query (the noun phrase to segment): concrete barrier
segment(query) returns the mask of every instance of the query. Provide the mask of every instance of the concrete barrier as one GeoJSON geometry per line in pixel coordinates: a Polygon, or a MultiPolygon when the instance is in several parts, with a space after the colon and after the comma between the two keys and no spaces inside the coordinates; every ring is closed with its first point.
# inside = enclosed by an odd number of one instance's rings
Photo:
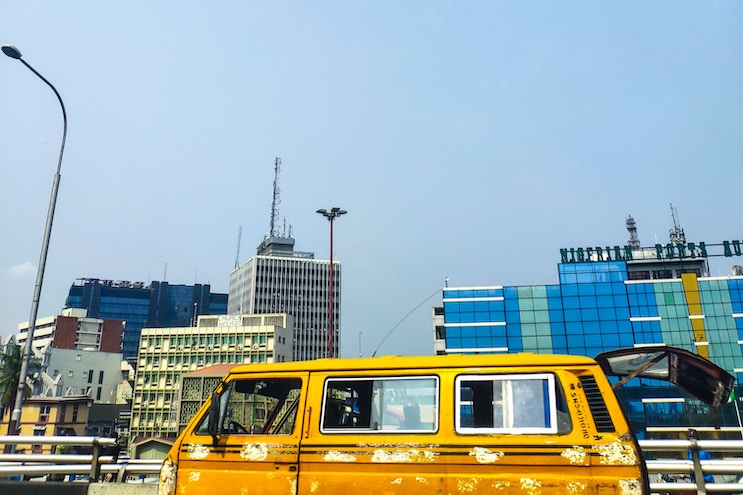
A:
{"type": "Polygon", "coordinates": [[[101,483],[55,482],[34,482],[0,481],[0,494],[5,495],[126,495],[158,495],[158,484],[121,483],[101,483]]]}
{"type": "Polygon", "coordinates": [[[88,488],[87,495],[157,495],[158,491],[158,485],[154,483],[149,484],[127,483],[91,483],[88,488]]]}

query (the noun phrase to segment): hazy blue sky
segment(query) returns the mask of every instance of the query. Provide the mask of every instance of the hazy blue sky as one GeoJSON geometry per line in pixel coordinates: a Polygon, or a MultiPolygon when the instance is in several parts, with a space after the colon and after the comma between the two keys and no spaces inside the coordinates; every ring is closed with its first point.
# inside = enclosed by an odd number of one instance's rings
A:
{"type": "MultiPolygon", "coordinates": [[[[11,2],[0,3],[0,44],[12,43],[61,92],[69,117],[67,145],[39,316],[58,313],[75,278],[88,277],[147,282],[164,278],[173,284],[211,283],[213,291],[226,292],[237,254],[238,228],[242,225],[241,262],[253,255],[269,226],[274,157],[282,157],[280,218],[292,227],[297,249],[328,259],[328,224],[315,210],[339,205],[350,212],[335,223],[334,257],[343,263],[342,356],[358,355],[360,335],[367,356],[398,321],[450,279],[451,286],[556,284],[560,247],[626,244],[625,216],[634,216],[643,246],[667,241],[673,202],[690,242],[742,239],[743,124],[743,3],[736,1],[575,2],[423,1],[245,1],[11,2]]],[[[53,92],[17,61],[0,56],[0,288],[0,335],[6,336],[28,318],[47,207],[61,139],[62,115],[53,92]]],[[[431,307],[442,300],[436,295],[411,314],[382,346],[379,353],[419,354],[432,352],[431,307]]],[[[728,275],[735,258],[712,260],[713,275],[728,275]]]]}

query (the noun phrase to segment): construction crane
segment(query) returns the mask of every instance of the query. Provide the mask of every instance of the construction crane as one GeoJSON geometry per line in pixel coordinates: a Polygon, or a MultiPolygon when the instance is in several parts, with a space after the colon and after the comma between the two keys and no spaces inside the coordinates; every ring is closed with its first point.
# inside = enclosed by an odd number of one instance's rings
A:
{"type": "Polygon", "coordinates": [[[669,234],[671,243],[675,245],[681,245],[686,244],[686,240],[684,230],[679,226],[677,210],[671,203],[670,206],[673,223],[673,228],[669,230],[669,234]]]}

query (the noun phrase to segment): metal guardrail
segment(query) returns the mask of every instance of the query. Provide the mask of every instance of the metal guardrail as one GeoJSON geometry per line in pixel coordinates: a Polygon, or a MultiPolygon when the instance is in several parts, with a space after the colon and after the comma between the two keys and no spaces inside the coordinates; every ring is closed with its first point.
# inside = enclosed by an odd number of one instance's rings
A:
{"type": "Polygon", "coordinates": [[[118,445],[116,438],[85,436],[23,436],[7,435],[0,437],[0,445],[64,445],[86,447],[91,447],[91,454],[50,454],[0,453],[0,477],[12,476],[37,477],[56,474],[87,477],[87,481],[98,481],[102,480],[124,482],[134,476],[159,474],[162,464],[161,460],[120,459],[114,460],[114,455],[103,455],[103,447],[114,447],[118,445]]]}
{"type": "MultiPolygon", "coordinates": [[[[743,440],[640,440],[640,447],[645,457],[649,475],[651,492],[667,494],[686,492],[731,494],[736,493],[743,494],[743,484],[737,481],[743,477],[743,440]],[[683,475],[689,477],[694,474],[697,481],[662,482],[660,477],[664,475],[683,475]],[[703,449],[716,457],[711,460],[700,460],[699,453],[703,449]],[[704,483],[704,474],[716,476],[716,483],[704,483]],[[688,461],[688,454],[691,450],[693,459],[688,461]]],[[[130,481],[133,477],[158,475],[162,465],[162,460],[130,459],[119,459],[114,462],[113,455],[103,455],[103,448],[117,446],[116,439],[106,437],[76,436],[0,436],[0,445],[64,445],[92,447],[90,454],[0,454],[0,477],[10,476],[39,477],[52,474],[87,476],[89,482],[104,480],[118,482],[130,481]]]]}
{"type": "Polygon", "coordinates": [[[656,493],[664,493],[695,492],[699,494],[710,493],[743,494],[743,483],[739,482],[743,473],[743,440],[640,440],[640,447],[645,457],[649,475],[651,492],[656,493]],[[681,475],[689,478],[682,481],[670,482],[662,482],[662,475],[681,475]],[[699,452],[702,450],[709,452],[714,458],[710,460],[700,460],[699,452]],[[711,475],[715,477],[715,483],[705,483],[703,475],[711,475]],[[690,451],[692,455],[692,460],[687,459],[690,451]],[[690,481],[693,473],[696,482],[690,481]]]}

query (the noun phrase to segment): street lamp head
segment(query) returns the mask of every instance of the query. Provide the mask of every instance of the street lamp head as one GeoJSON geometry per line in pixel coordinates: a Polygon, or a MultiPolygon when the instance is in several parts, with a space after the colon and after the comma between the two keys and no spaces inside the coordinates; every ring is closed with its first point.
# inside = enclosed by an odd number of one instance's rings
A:
{"type": "Polygon", "coordinates": [[[2,50],[4,54],[11,58],[16,59],[21,59],[22,55],[20,51],[14,46],[10,44],[7,44],[2,46],[2,50]]]}
{"type": "Polygon", "coordinates": [[[323,209],[318,209],[316,212],[326,217],[331,222],[336,218],[342,215],[347,213],[347,211],[342,209],[338,207],[333,207],[330,211],[323,209]]]}

